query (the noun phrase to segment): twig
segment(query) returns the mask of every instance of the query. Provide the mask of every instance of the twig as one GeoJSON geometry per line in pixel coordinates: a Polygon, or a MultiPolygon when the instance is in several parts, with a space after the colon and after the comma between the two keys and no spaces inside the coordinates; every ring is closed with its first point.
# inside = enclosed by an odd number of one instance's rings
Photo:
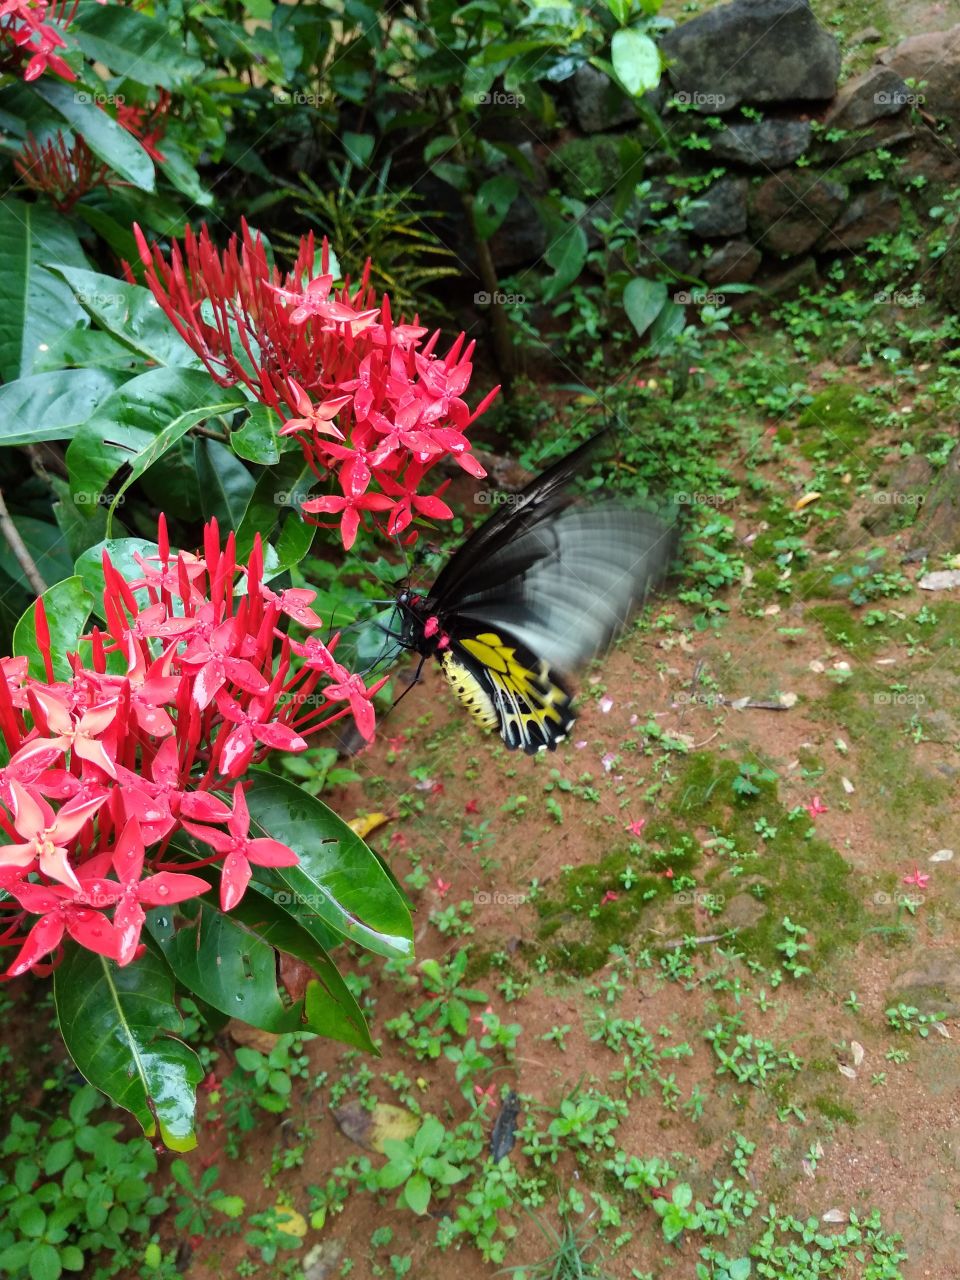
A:
{"type": "Polygon", "coordinates": [[[705,945],[722,940],[730,936],[736,932],[735,928],[719,934],[695,937],[690,936],[672,940],[661,944],[656,944],[666,949],[674,949],[686,945],[705,945]]]}
{"type": "Polygon", "coordinates": [[[0,530],[21,567],[32,589],[40,596],[47,590],[47,585],[39,571],[36,564],[21,537],[10,515],[0,489],[0,530]]]}

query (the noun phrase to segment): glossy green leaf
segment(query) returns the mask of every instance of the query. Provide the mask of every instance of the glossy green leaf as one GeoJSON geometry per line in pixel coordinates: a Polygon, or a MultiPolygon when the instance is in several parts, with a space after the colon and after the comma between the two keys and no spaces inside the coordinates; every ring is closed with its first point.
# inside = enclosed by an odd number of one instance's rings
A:
{"type": "Polygon", "coordinates": [[[299,866],[284,868],[255,867],[255,878],[262,887],[273,890],[273,898],[309,933],[314,919],[373,951],[384,956],[409,955],[412,951],[412,924],[405,900],[374,854],[332,809],[291,782],[258,768],[248,772],[253,782],[246,796],[251,815],[251,834],[266,835],[288,845],[300,856],[299,866]]]}
{"type": "MultiPolygon", "coordinates": [[[[79,637],[84,632],[93,604],[93,598],[85,588],[80,577],[73,576],[50,587],[42,596],[51,639],[51,653],[54,675],[57,680],[69,680],[72,674],[67,658],[67,652],[76,652],[79,647],[79,637]]],[[[22,616],[14,631],[13,642],[13,655],[28,657],[30,674],[41,681],[45,679],[45,666],[36,638],[35,603],[22,616]]]]}
{"type": "Polygon", "coordinates": [[[281,519],[286,516],[296,515],[303,500],[307,498],[316,482],[314,475],[298,450],[296,454],[284,454],[278,465],[263,472],[257,482],[237,534],[237,559],[246,559],[252,549],[255,536],[258,532],[265,543],[271,541],[281,519]]]}
{"type": "Polygon", "coordinates": [[[197,1145],[194,1131],[195,1091],[204,1071],[195,1053],[178,1038],[184,1027],[174,1000],[174,979],[163,959],[149,950],[124,968],[71,942],[54,974],[54,997],[61,1032],[70,1056],[85,1077],[120,1106],[133,1113],[149,1138],[157,1135],[172,1150],[185,1151],[197,1145]]]}
{"type": "Polygon", "coordinates": [[[218,387],[207,373],[197,370],[154,368],[130,380],[105,400],[94,415],[78,428],[66,452],[73,494],[95,503],[118,470],[125,465],[130,469],[115,498],[115,504],[127,488],[192,427],[215,415],[233,411],[244,402],[241,396],[218,387]]]}
{"type": "Polygon", "coordinates": [[[91,416],[106,397],[126,380],[121,372],[90,368],[66,369],[30,375],[0,386],[0,446],[26,445],[42,441],[71,439],[78,425],[91,416]]]}
{"type": "Polygon", "coordinates": [[[166,23],[135,9],[122,6],[89,4],[81,7],[70,28],[71,35],[88,58],[102,63],[119,78],[128,78],[136,83],[173,89],[200,75],[204,69],[203,62],[185,52],[182,41],[169,32],[166,23]]]}
{"type": "MultiPolygon", "coordinates": [[[[180,984],[216,1010],[273,1033],[306,1029],[375,1053],[375,1048],[358,1005],[323,948],[278,905],[250,891],[228,915],[219,910],[215,896],[197,899],[195,919],[180,924],[174,933],[160,931],[155,936],[180,984]],[[283,1000],[278,984],[277,952],[292,954],[317,975],[308,980],[304,996],[292,1003],[283,1000]]],[[[150,912],[151,918],[169,913],[150,912]]]]}
{"type": "Polygon", "coordinates": [[[283,522],[280,533],[271,548],[276,553],[278,569],[285,570],[300,563],[310,550],[317,531],[316,526],[310,525],[295,512],[289,512],[283,522]]]}
{"type": "Polygon", "coordinates": [[[622,85],[631,96],[638,96],[657,87],[660,79],[660,56],[656,44],[649,36],[633,28],[620,30],[613,34],[611,45],[612,61],[615,72],[622,85]]]}
{"type": "Polygon", "coordinates": [[[663,308],[667,300],[667,287],[664,283],[640,277],[636,277],[628,282],[624,289],[623,298],[624,308],[638,335],[642,337],[663,308]]]}
{"type": "Polygon", "coordinates": [[[30,204],[6,196],[0,203],[0,376],[6,382],[30,374],[47,347],[64,332],[85,321],[85,315],[65,282],[44,265],[54,262],[80,268],[87,264],[76,236],[66,221],[44,205],[30,204]]]}
{"type": "Polygon", "coordinates": [[[76,302],[123,345],[155,364],[200,369],[203,364],[173,328],[149,290],[97,272],[58,264],[55,270],[71,288],[76,302]]]}
{"type": "Polygon", "coordinates": [[[256,484],[254,476],[226,445],[209,439],[197,438],[194,442],[194,457],[204,519],[216,518],[220,527],[224,532],[238,529],[256,484]]]}
{"type": "Polygon", "coordinates": [[[278,436],[278,432],[282,424],[278,415],[268,406],[259,404],[252,407],[247,419],[241,428],[230,433],[230,442],[235,454],[247,460],[264,466],[272,466],[279,462],[281,454],[281,442],[278,436]]]}
{"type": "Polygon", "coordinates": [[[32,83],[31,88],[69,124],[77,133],[81,134],[92,152],[108,165],[121,177],[142,191],[151,192],[155,191],[155,171],[153,161],[137,139],[101,108],[91,92],[78,85],[45,77],[32,83]]]}

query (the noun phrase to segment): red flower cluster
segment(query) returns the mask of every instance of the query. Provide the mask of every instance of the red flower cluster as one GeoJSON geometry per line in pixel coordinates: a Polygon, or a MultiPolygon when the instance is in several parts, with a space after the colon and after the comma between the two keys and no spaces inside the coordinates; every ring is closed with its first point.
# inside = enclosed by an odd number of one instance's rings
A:
{"type": "Polygon", "coordinates": [[[26,61],[23,77],[28,82],[37,79],[49,69],[70,81],[77,79],[75,73],[56,51],[67,47],[61,32],[69,26],[78,8],[79,0],[0,0],[0,69],[11,71],[17,69],[26,61]]]}
{"type": "Polygon", "coordinates": [[[426,473],[446,454],[474,477],[486,473],[472,453],[464,431],[492,402],[496,388],[472,412],[462,398],[471,379],[473,346],[462,333],[443,357],[434,354],[439,332],[422,343],[428,331],[417,323],[393,322],[388,297],[378,300],[369,282],[369,262],[357,287],[334,290],[326,240],[320,251],[320,275],[315,275],[316,246],[312,234],[303,238],[292,270],[285,277],[269,264],[261,236],[254,237],[244,222],[240,241],[234,236],[221,256],[203,226],[198,237],[187,229],[182,250],[175,242],[168,261],[156,246],[151,251],[138,227],[135,232],[147,283],[174,327],[222,385],[245,384],[254,398],[276,411],[284,421],[281,434],[295,435],[317,480],[336,472],[340,493],[308,500],[301,509],[308,514],[339,514],[343,545],[349,549],[366,512],[381,516],[390,535],[405,531],[416,515],[447,519],[453,514],[438,493],[418,493],[426,473]]]}
{"type": "MultiPolygon", "coordinates": [[[[59,211],[68,213],[77,201],[97,186],[126,185],[111,170],[109,166],[96,158],[82,135],[76,134],[68,146],[62,131],[58,130],[56,135],[41,143],[29,132],[14,165],[18,174],[26,186],[47,196],[59,211]]],[[[116,120],[137,139],[155,162],[162,163],[166,159],[157,147],[166,130],[166,117],[171,104],[171,94],[161,89],[153,106],[118,103],[116,120]]]]}
{"type": "Polygon", "coordinates": [[[23,183],[32,190],[45,194],[60,212],[69,213],[78,200],[99,185],[109,186],[109,167],[95,158],[83,137],[77,133],[68,147],[62,132],[58,130],[56,134],[41,144],[32,133],[28,134],[19,154],[14,161],[15,168],[23,183]]]}
{"type": "Polygon", "coordinates": [[[157,164],[164,163],[166,158],[159,149],[159,143],[166,132],[168,115],[172,101],[171,95],[167,89],[159,89],[156,103],[152,105],[120,102],[117,107],[117,122],[139,140],[144,149],[157,164]]]}
{"type": "Polygon", "coordinates": [[[365,738],[374,736],[372,697],[386,678],[370,688],[335,659],[336,637],[326,644],[312,633],[300,642],[287,635],[288,620],[313,633],[323,624],[311,607],[315,592],[295,588],[276,593],[265,583],[259,539],[247,564],[237,565],[233,533],[222,547],[215,520],[205,527],[203,557],[171,552],[161,516],[157,555],[138,559],[140,575],[127,581],[104,555],[103,630],[96,626],[83,640],[90,658],[69,654],[73,676],[65,681],[54,680],[50,637],[42,600],[36,603],[37,642],[46,666],[46,681],[29,676],[26,657],[0,660],[0,729],[10,758],[0,771],[0,886],[10,897],[0,904],[0,945],[20,946],[7,976],[38,969],[67,934],[88,949],[125,964],[136,956],[145,907],[173,904],[208,891],[209,883],[188,871],[219,862],[221,908],[228,911],[241,900],[251,876],[251,865],[288,866],[298,862],[293,850],[273,839],[249,838],[249,816],[241,782],[232,786],[232,806],[216,795],[271,750],[302,751],[308,735],[351,713],[365,738]],[[214,854],[183,869],[163,860],[167,844],[180,828],[212,847],[214,854]]]}

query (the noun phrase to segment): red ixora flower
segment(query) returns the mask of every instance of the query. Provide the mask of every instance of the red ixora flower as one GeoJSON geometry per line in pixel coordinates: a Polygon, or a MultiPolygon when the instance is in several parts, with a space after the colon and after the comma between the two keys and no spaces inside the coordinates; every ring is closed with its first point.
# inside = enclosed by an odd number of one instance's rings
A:
{"type": "Polygon", "coordinates": [[[300,506],[315,524],[324,516],[337,516],[344,547],[351,547],[364,520],[376,520],[391,537],[404,532],[416,517],[448,520],[453,512],[439,496],[447,481],[428,493],[421,492],[429,472],[445,458],[478,479],[487,473],[472,452],[465,432],[497,395],[496,387],[471,411],[464,399],[473,371],[473,346],[461,333],[444,355],[436,353],[439,331],[429,337],[421,325],[393,321],[388,296],[378,297],[369,282],[369,261],[354,288],[348,277],[335,289],[327,242],[320,247],[320,273],[315,275],[316,247],[312,234],[303,238],[291,270],[283,276],[269,261],[262,241],[245,223],[223,252],[216,250],[205,225],[197,234],[187,228],[182,247],[175,241],[167,258],[157,246],[150,248],[138,226],[134,230],[145,280],[172,325],[222,386],[244,385],[254,399],[272,408],[283,419],[280,434],[296,438],[310,471],[326,489],[300,506]]]}
{"type": "Polygon", "coordinates": [[[297,852],[269,835],[253,835],[240,776],[272,751],[304,751],[311,735],[350,715],[368,740],[376,731],[372,698],[382,681],[370,687],[336,658],[337,636],[318,638],[323,619],[312,609],[315,593],[303,587],[276,593],[263,582],[263,553],[258,537],[246,563],[237,563],[234,534],[222,541],[215,520],[206,526],[200,555],[172,551],[161,516],[156,552],[137,557],[137,568],[125,578],[104,553],[104,593],[97,614],[106,621],[81,639],[80,653],[68,654],[70,678],[57,680],[43,600],[35,608],[36,637],[45,679],[31,674],[26,658],[0,659],[0,731],[9,761],[0,772],[0,945],[18,948],[6,975],[45,971],[57,963],[67,938],[124,966],[137,957],[145,908],[179,903],[212,888],[207,877],[190,874],[206,865],[219,874],[220,901],[225,911],[239,903],[256,867],[294,866],[297,852]],[[184,866],[171,865],[166,846],[181,831],[206,845],[184,866]]]}
{"type": "Polygon", "coordinates": [[[814,795],[811,801],[804,805],[803,807],[812,819],[827,813],[829,811],[819,795],[814,795]]]}
{"type": "Polygon", "coordinates": [[[627,831],[632,835],[639,838],[641,836],[647,820],[644,818],[640,818],[631,821],[627,827],[627,831]]]}
{"type": "Polygon", "coordinates": [[[930,880],[930,875],[920,871],[916,864],[912,873],[902,878],[903,885],[912,885],[922,889],[926,889],[930,880]]]}
{"type": "Polygon", "coordinates": [[[227,832],[187,821],[183,824],[186,830],[221,853],[226,855],[221,874],[221,907],[228,911],[240,901],[252,876],[251,864],[272,867],[297,865],[298,857],[287,845],[271,838],[249,838],[250,817],[241,783],[236,783],[233,794],[233,811],[227,822],[227,832]]]}

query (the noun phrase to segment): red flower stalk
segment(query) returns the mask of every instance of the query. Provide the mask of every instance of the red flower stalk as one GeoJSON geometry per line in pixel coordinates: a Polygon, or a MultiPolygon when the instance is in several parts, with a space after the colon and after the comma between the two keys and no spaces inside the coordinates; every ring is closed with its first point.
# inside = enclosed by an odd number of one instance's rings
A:
{"type": "Polygon", "coordinates": [[[348,280],[334,290],[327,241],[320,248],[320,275],[313,275],[316,249],[312,234],[303,238],[292,270],[283,276],[268,261],[262,239],[243,224],[240,240],[234,235],[223,254],[215,250],[205,225],[196,236],[188,227],[182,247],[174,241],[168,259],[135,228],[145,280],[176,330],[222,385],[243,384],[255,399],[275,410],[283,420],[281,434],[295,436],[313,473],[321,482],[335,473],[339,491],[308,500],[301,508],[308,515],[338,515],[344,546],[351,546],[366,513],[380,513],[390,535],[404,531],[416,515],[443,520],[453,514],[438,494],[419,493],[426,474],[444,457],[450,457],[471,476],[482,477],[486,472],[471,452],[465,430],[492,403],[496,388],[471,412],[463,398],[471,377],[473,347],[461,333],[444,357],[435,354],[439,333],[422,342],[428,331],[417,323],[393,322],[388,297],[378,298],[369,283],[369,260],[355,289],[348,280]]]}
{"type": "Polygon", "coordinates": [[[24,62],[23,79],[29,83],[50,70],[70,81],[76,80],[76,75],[56,51],[67,47],[62,34],[71,23],[78,7],[78,0],[0,0],[0,71],[19,71],[24,62]]]}
{"type": "Polygon", "coordinates": [[[222,545],[215,520],[204,529],[203,556],[171,552],[161,516],[157,555],[139,558],[139,576],[126,580],[105,555],[102,615],[107,625],[82,638],[85,653],[69,655],[71,679],[54,679],[50,634],[41,600],[36,605],[36,634],[47,678],[33,678],[23,657],[0,660],[0,730],[11,757],[0,773],[0,887],[10,896],[0,903],[0,945],[20,947],[7,976],[47,968],[51,951],[56,962],[64,935],[124,965],[137,956],[145,906],[171,905],[210,889],[208,880],[162,863],[164,848],[178,829],[194,835],[214,850],[192,866],[220,864],[220,899],[225,911],[239,903],[256,866],[294,866],[297,853],[276,840],[248,838],[249,817],[240,776],[272,750],[303,751],[309,735],[350,714],[365,738],[373,738],[375,719],[371,699],[383,681],[369,687],[334,658],[336,639],[292,639],[285,630],[290,622],[310,633],[323,625],[311,606],[316,593],[299,588],[276,593],[263,581],[263,553],[258,539],[246,564],[237,564],[233,533],[222,545]],[[127,671],[118,675],[110,654],[122,654],[127,671]],[[232,787],[232,807],[213,792],[232,787]]]}
{"type": "Polygon", "coordinates": [[[19,154],[14,161],[14,166],[23,183],[32,190],[46,194],[59,211],[68,213],[80,198],[99,185],[108,185],[109,167],[96,159],[85,141],[79,134],[75,136],[71,145],[67,146],[62,133],[59,129],[56,136],[40,144],[33,134],[28,134],[19,154]]]}

